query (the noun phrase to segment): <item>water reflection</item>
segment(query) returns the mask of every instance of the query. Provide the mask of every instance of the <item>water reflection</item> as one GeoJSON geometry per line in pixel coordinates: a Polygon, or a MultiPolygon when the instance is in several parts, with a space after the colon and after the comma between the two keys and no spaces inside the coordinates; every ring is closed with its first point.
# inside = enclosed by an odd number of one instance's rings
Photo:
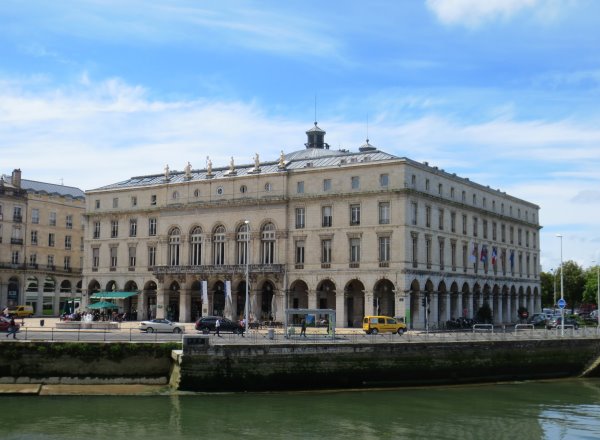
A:
{"type": "Polygon", "coordinates": [[[344,392],[253,394],[206,394],[141,397],[76,396],[0,397],[2,429],[0,438],[13,440],[36,439],[115,439],[237,439],[305,439],[310,438],[393,439],[581,439],[600,438],[600,380],[570,380],[564,381],[476,386],[344,392]]]}

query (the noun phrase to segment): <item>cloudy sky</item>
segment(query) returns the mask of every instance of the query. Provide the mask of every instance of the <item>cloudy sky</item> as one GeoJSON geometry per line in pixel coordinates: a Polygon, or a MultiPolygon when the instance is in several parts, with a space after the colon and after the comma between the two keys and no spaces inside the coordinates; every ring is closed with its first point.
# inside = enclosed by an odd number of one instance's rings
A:
{"type": "Polygon", "coordinates": [[[255,152],[264,160],[276,160],[280,150],[293,151],[302,148],[306,131],[316,116],[331,146],[355,150],[367,138],[383,151],[425,162],[540,205],[542,270],[556,268],[560,261],[560,242],[555,234],[563,234],[563,258],[587,266],[600,259],[600,6],[599,0],[529,0],[283,1],[84,0],[38,1],[4,0],[0,4],[0,174],[21,167],[24,178],[92,189],[138,175],[160,173],[166,164],[180,171],[189,160],[194,168],[203,168],[208,155],[215,166],[226,166],[232,154],[237,163],[250,163],[255,152]]]}

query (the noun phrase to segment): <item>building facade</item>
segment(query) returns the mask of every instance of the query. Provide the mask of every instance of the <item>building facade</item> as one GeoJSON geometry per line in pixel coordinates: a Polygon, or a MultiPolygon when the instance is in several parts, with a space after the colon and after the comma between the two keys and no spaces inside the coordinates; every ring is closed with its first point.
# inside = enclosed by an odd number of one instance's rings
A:
{"type": "Polygon", "coordinates": [[[56,316],[68,309],[72,310],[81,296],[82,278],[85,196],[83,191],[77,188],[22,179],[20,169],[15,169],[10,176],[0,175],[0,306],[31,305],[38,316],[48,315],[56,316]]]}
{"type": "Polygon", "coordinates": [[[243,317],[248,283],[250,319],[283,321],[285,308],[335,308],[337,327],[359,327],[364,315],[379,314],[403,317],[411,328],[440,325],[456,317],[473,317],[484,303],[490,306],[495,324],[516,322],[519,306],[533,312],[541,309],[539,266],[539,206],[428,165],[380,151],[367,142],[355,152],[330,149],[325,142],[325,132],[316,125],[308,131],[305,149],[284,154],[274,161],[261,162],[256,154],[254,163],[237,166],[232,159],[228,167],[213,168],[209,158],[204,169],[193,169],[189,163],[183,171],[170,171],[167,165],[164,173],[137,177],[87,192],[87,221],[84,268],[84,299],[100,291],[128,291],[120,307],[141,319],[160,316],[186,322],[210,313],[235,319],[243,317]]]}

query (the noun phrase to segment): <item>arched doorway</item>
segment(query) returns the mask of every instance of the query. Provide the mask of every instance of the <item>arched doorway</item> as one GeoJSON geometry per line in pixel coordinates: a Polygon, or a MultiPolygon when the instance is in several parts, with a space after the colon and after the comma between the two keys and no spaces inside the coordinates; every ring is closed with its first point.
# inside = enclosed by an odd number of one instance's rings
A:
{"type": "MultiPolygon", "coordinates": [[[[289,293],[289,300],[288,308],[298,309],[301,308],[308,308],[308,287],[306,283],[302,280],[295,280],[291,285],[289,293]]],[[[296,324],[296,325],[300,324],[302,317],[298,315],[294,315],[290,317],[291,321],[291,324],[296,324]]]]}
{"type": "Polygon", "coordinates": [[[219,280],[213,286],[213,314],[216,316],[223,316],[225,305],[225,291],[224,282],[219,280]]]}
{"type": "Polygon", "coordinates": [[[142,315],[140,319],[144,319],[144,316],[148,318],[148,319],[152,319],[156,317],[157,299],[157,284],[153,281],[148,281],[144,286],[142,294],[145,298],[145,310],[138,310],[138,315],[142,315]]]}
{"type": "Polygon", "coordinates": [[[201,283],[198,279],[192,282],[190,289],[191,305],[191,317],[194,322],[202,316],[202,292],[201,283]]]}
{"type": "Polygon", "coordinates": [[[421,300],[420,295],[420,286],[419,282],[415,278],[412,282],[410,286],[410,299],[409,316],[407,316],[407,323],[411,329],[417,328],[417,323],[423,321],[421,317],[422,316],[420,304],[421,300]]]}
{"type": "Polygon", "coordinates": [[[397,315],[395,308],[395,295],[393,283],[390,280],[384,279],[377,282],[374,287],[373,304],[374,315],[383,315],[393,317],[397,315]]]}
{"type": "MultiPolygon", "coordinates": [[[[125,314],[125,318],[130,320],[137,319],[138,299],[138,295],[134,295],[124,299],[123,311],[125,314]]],[[[138,286],[134,281],[130,280],[131,281],[126,282],[124,290],[127,292],[138,292],[138,286]]]]}
{"type": "Polygon", "coordinates": [[[348,328],[357,327],[361,327],[365,309],[364,304],[364,286],[362,282],[358,280],[351,280],[346,286],[344,290],[346,324],[348,328]]]}
{"type": "Polygon", "coordinates": [[[273,283],[269,281],[265,281],[262,287],[261,292],[261,317],[258,319],[272,321],[276,316],[276,305],[274,300],[275,290],[273,283]]]}
{"type": "Polygon", "coordinates": [[[165,315],[166,319],[173,321],[179,321],[179,304],[180,286],[177,281],[173,281],[169,287],[168,299],[166,307],[166,313],[165,315]]]}
{"type": "MultiPolygon", "coordinates": [[[[13,306],[18,305],[20,290],[19,280],[15,277],[11,277],[8,282],[7,297],[7,306],[13,306]]],[[[35,307],[34,310],[35,312],[35,307]]]]}

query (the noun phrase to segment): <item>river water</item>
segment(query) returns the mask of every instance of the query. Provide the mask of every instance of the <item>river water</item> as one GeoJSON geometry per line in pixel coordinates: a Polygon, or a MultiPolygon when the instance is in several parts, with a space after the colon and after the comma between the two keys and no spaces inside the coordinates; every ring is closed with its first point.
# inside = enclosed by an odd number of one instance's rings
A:
{"type": "Polygon", "coordinates": [[[482,439],[600,439],[600,379],[492,384],[454,387],[410,388],[387,390],[279,393],[205,394],[158,396],[0,396],[0,440],[94,440],[99,439],[126,440],[235,439],[449,439],[453,440],[482,439]]]}

